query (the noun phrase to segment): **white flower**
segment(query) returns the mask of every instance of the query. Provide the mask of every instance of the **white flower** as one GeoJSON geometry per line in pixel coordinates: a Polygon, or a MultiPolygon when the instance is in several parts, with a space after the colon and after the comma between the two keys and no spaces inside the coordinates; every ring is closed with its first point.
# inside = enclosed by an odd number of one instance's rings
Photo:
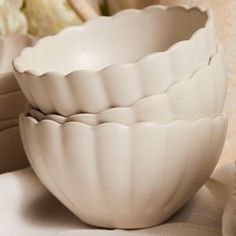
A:
{"type": "Polygon", "coordinates": [[[24,11],[28,19],[29,25],[29,32],[34,35],[42,36],[46,35],[58,33],[62,29],[68,26],[73,25],[78,25],[82,23],[82,20],[78,17],[69,4],[66,0],[25,0],[25,7],[24,11]]]}
{"type": "Polygon", "coordinates": [[[5,36],[8,35],[18,33],[27,33],[27,21],[25,16],[20,10],[23,4],[23,0],[0,0],[0,34],[5,36]]]}

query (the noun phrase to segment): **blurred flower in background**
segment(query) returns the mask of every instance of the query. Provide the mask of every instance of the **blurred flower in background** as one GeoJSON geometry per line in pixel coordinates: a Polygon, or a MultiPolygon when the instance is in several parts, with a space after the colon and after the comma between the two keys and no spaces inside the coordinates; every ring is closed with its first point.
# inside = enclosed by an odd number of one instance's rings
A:
{"type": "Polygon", "coordinates": [[[0,0],[0,31],[1,35],[5,36],[18,33],[27,33],[27,21],[25,16],[20,10],[23,4],[23,0],[0,0]]]}
{"type": "Polygon", "coordinates": [[[78,25],[82,23],[82,20],[78,17],[69,4],[66,0],[32,0],[25,0],[25,4],[23,10],[28,20],[29,28],[29,33],[33,35],[42,36],[47,35],[54,34],[58,32],[64,28],[71,25],[78,25]]]}
{"type": "MultiPolygon", "coordinates": [[[[0,34],[3,36],[22,33],[23,34],[30,34],[41,37],[54,34],[62,30],[63,28],[74,25],[79,25],[83,22],[81,18],[76,13],[67,0],[0,0],[0,34]]],[[[102,6],[103,0],[87,0],[90,5],[94,8],[96,12],[100,15],[100,2],[102,6]]],[[[74,0],[79,2],[81,0],[74,0]]]]}

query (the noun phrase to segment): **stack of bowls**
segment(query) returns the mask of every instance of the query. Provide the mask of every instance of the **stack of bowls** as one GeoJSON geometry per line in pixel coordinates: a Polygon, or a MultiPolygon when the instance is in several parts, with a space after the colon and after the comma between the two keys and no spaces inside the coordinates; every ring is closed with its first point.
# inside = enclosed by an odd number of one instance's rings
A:
{"type": "Polygon", "coordinates": [[[218,160],[224,143],[227,124],[227,120],[222,114],[226,90],[226,73],[222,48],[216,41],[213,18],[208,11],[196,8],[152,6],[142,10],[125,10],[112,17],[100,17],[86,23],[82,26],[69,28],[55,36],[45,38],[39,41],[35,47],[24,49],[18,58],[13,63],[17,80],[31,106],[20,118],[20,127],[23,144],[30,162],[36,173],[47,188],[66,206],[76,215],[84,221],[92,225],[111,228],[143,228],[162,223],[186,203],[203,184],[212,172],[218,160]]]}
{"type": "Polygon", "coordinates": [[[15,35],[11,36],[5,37],[0,37],[0,55],[1,59],[0,64],[0,173],[17,169],[29,165],[23,149],[21,142],[19,131],[18,122],[18,118],[19,114],[25,110],[26,100],[19,87],[15,79],[12,67],[12,59],[18,55],[18,54],[24,47],[32,45],[33,40],[30,36],[24,35],[15,35]]]}

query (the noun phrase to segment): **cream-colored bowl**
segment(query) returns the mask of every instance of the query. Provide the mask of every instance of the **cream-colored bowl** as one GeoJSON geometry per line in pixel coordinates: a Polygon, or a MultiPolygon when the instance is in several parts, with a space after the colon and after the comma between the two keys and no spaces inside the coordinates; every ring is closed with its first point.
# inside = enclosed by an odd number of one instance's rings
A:
{"type": "Polygon", "coordinates": [[[162,223],[186,203],[207,179],[212,172],[219,158],[224,143],[227,124],[227,119],[221,116],[213,119],[209,118],[203,118],[192,122],[183,120],[174,121],[167,124],[144,122],[128,126],[116,123],[106,123],[96,126],[90,126],[77,122],[67,122],[62,124],[46,119],[39,121],[32,117],[22,114],[20,118],[20,129],[24,147],[32,167],[46,187],[66,206],[83,221],[92,225],[111,228],[143,228],[162,223]]]}
{"type": "Polygon", "coordinates": [[[98,113],[108,108],[120,106],[130,106],[141,98],[162,93],[177,81],[188,79],[196,69],[207,64],[216,51],[216,42],[213,18],[209,12],[197,8],[152,6],[142,10],[125,10],[111,17],[99,17],[86,23],[79,27],[71,27],[54,36],[46,37],[38,41],[35,47],[24,49],[20,55],[13,62],[16,76],[19,84],[26,97],[32,106],[39,109],[46,114],[57,113],[66,116],[81,112],[98,113]]]}
{"type": "Polygon", "coordinates": [[[91,125],[95,125],[112,122],[129,125],[144,121],[157,122],[167,122],[180,119],[193,120],[203,117],[213,117],[222,114],[225,99],[227,84],[227,76],[225,63],[222,48],[221,46],[210,61],[209,65],[204,66],[195,72],[190,79],[182,81],[173,85],[164,93],[144,98],[138,101],[130,107],[118,107],[105,110],[97,114],[81,113],[66,117],[55,114],[44,114],[39,111],[28,108],[31,116],[41,119],[48,118],[56,121],[60,123],[75,121],[91,125]]]}

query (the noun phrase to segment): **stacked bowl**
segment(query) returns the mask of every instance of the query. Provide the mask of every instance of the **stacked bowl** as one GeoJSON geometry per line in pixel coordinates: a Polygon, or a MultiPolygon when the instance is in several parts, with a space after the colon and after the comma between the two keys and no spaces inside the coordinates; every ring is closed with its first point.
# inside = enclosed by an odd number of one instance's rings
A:
{"type": "Polygon", "coordinates": [[[33,42],[33,38],[29,36],[25,35],[14,35],[6,37],[0,37],[0,58],[1,56],[0,65],[0,173],[13,170],[24,167],[28,164],[21,142],[20,133],[19,135],[18,118],[19,114],[25,110],[26,100],[19,87],[15,79],[12,67],[12,59],[18,55],[18,54],[24,47],[31,46],[33,42]]]}
{"type": "Polygon", "coordinates": [[[200,8],[151,6],[143,10],[125,10],[111,17],[100,17],[86,23],[82,26],[69,28],[56,35],[39,40],[35,47],[25,48],[13,62],[16,78],[30,105],[26,112],[20,116],[20,127],[23,144],[30,162],[36,173],[44,184],[64,205],[85,222],[96,226],[112,228],[143,228],[162,223],[186,203],[203,184],[211,174],[218,160],[224,143],[227,124],[227,120],[222,114],[226,90],[227,78],[222,47],[217,43],[212,15],[207,11],[200,8]]]}

